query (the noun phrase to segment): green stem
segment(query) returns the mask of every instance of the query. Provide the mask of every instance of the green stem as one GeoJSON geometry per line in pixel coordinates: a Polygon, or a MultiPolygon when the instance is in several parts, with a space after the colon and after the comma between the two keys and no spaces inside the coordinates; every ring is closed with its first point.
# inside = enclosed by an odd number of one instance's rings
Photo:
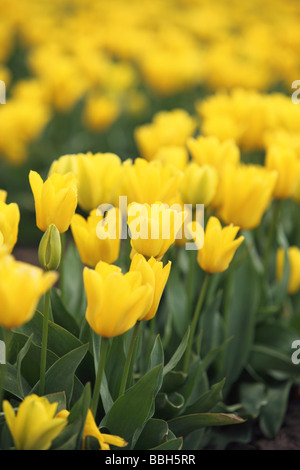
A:
{"type": "Polygon", "coordinates": [[[145,372],[147,369],[149,360],[151,352],[152,345],[153,343],[153,339],[155,331],[156,316],[154,316],[149,322],[148,334],[146,352],[145,357],[145,361],[144,366],[145,372]]]}
{"type": "Polygon", "coordinates": [[[189,365],[192,349],[195,334],[199,319],[200,314],[205,296],[207,289],[210,276],[207,272],[206,275],[204,279],[198,300],[195,310],[191,326],[189,339],[188,342],[187,348],[185,354],[183,368],[183,373],[187,373],[189,365]]]}
{"type": "Polygon", "coordinates": [[[105,367],[107,353],[109,341],[108,338],[101,337],[100,355],[99,362],[97,371],[92,400],[91,406],[91,410],[95,418],[98,406],[101,384],[104,371],[105,367]]]}
{"type": "Polygon", "coordinates": [[[124,369],[121,383],[119,392],[119,396],[123,395],[125,391],[127,383],[129,372],[132,362],[134,355],[135,346],[139,330],[140,324],[139,320],[135,325],[133,331],[126,360],[124,369]]]}
{"type": "Polygon", "coordinates": [[[44,395],[45,387],[46,364],[47,356],[48,331],[48,326],[50,306],[50,297],[51,289],[44,295],[44,313],[43,323],[42,342],[41,356],[40,373],[40,386],[39,388],[40,392],[40,396],[44,395]]]}

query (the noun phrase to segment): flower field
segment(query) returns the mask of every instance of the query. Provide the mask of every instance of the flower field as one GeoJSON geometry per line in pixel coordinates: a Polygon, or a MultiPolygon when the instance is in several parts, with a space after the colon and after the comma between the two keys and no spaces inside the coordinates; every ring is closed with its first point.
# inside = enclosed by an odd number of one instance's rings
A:
{"type": "Polygon", "coordinates": [[[300,5],[298,1],[158,0],[147,2],[112,0],[53,0],[49,2],[0,0],[0,450],[98,450],[139,452],[220,450],[252,442],[255,431],[271,442],[282,429],[292,395],[299,397],[300,371],[300,98],[300,52],[299,25],[300,5]]]}

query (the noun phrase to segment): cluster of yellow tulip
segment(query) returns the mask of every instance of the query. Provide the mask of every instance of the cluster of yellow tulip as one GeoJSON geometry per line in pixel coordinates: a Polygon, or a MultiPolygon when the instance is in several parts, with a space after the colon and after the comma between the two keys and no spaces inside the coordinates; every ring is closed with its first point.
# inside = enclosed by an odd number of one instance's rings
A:
{"type": "Polygon", "coordinates": [[[26,0],[21,8],[16,0],[1,2],[0,11],[1,20],[0,47],[0,77],[7,85],[11,84],[7,106],[0,109],[0,128],[5,130],[0,138],[0,155],[15,163],[23,162],[28,153],[28,145],[39,136],[56,112],[69,113],[80,100],[85,100],[81,117],[83,125],[92,132],[106,131],[123,113],[136,114],[149,105],[148,89],[155,94],[164,96],[199,87],[209,90],[232,89],[239,87],[249,90],[266,91],[280,83],[288,90],[299,73],[298,55],[299,49],[297,16],[300,9],[295,1],[288,5],[281,0],[265,2],[264,7],[256,0],[252,6],[234,0],[229,10],[226,2],[220,0],[212,4],[208,1],[173,0],[171,9],[167,0],[156,0],[141,7],[138,1],[131,2],[130,8],[120,0],[95,2],[90,0],[54,2],[42,6],[35,0],[26,0]],[[16,37],[25,54],[25,62],[30,78],[15,79],[8,63],[15,47],[16,37]]]}

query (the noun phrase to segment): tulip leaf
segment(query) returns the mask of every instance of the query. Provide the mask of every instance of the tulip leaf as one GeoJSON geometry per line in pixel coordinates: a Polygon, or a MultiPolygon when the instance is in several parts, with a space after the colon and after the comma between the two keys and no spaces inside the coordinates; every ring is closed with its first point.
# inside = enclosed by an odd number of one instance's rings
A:
{"type": "Polygon", "coordinates": [[[166,375],[176,367],[183,355],[186,349],[190,332],[190,329],[188,328],[183,338],[175,352],[171,358],[165,366],[164,365],[163,373],[164,377],[166,375]]]}
{"type": "Polygon", "coordinates": [[[177,392],[166,394],[168,393],[158,393],[156,400],[156,410],[161,417],[165,419],[169,419],[174,417],[178,415],[182,409],[184,405],[185,401],[183,396],[177,392]]]}
{"type": "Polygon", "coordinates": [[[159,419],[155,419],[151,418],[146,424],[143,429],[134,447],[134,450],[146,450],[159,445],[163,443],[167,439],[168,433],[168,425],[165,420],[159,419]]]}
{"type": "Polygon", "coordinates": [[[208,427],[213,426],[223,426],[243,423],[245,421],[243,419],[234,414],[216,413],[196,413],[198,414],[193,414],[181,416],[168,421],[168,424],[173,433],[178,436],[184,436],[190,433],[199,429],[208,427]]]}
{"type": "Polygon", "coordinates": [[[198,400],[191,405],[187,407],[185,411],[187,414],[200,413],[208,412],[216,405],[222,400],[222,391],[225,381],[225,377],[223,380],[213,385],[210,390],[201,395],[198,400]]]}
{"type": "Polygon", "coordinates": [[[295,378],[299,377],[300,373],[298,365],[292,363],[291,357],[281,352],[276,349],[271,348],[267,346],[257,344],[253,346],[249,360],[250,364],[256,372],[261,373],[272,373],[272,371],[279,371],[290,376],[295,378]]]}
{"type": "Polygon", "coordinates": [[[86,300],[82,274],[83,270],[83,266],[76,246],[73,242],[69,242],[67,248],[64,258],[64,268],[62,274],[63,279],[62,280],[63,289],[62,296],[64,303],[68,311],[72,314],[75,321],[80,325],[85,312],[86,300]]]}
{"type": "Polygon", "coordinates": [[[19,385],[17,367],[8,363],[4,364],[0,364],[0,381],[2,384],[4,390],[10,393],[22,401],[24,393],[24,396],[29,395],[31,388],[27,381],[21,376],[23,394],[20,392],[19,385]]]}
{"type": "Polygon", "coordinates": [[[267,438],[274,439],[281,426],[286,412],[288,401],[290,391],[292,383],[289,381],[284,383],[269,387],[266,398],[267,402],[265,406],[263,406],[260,414],[259,421],[260,427],[264,434],[267,438]]]}
{"type": "Polygon", "coordinates": [[[25,397],[24,393],[22,379],[21,370],[22,362],[28,352],[29,349],[31,344],[33,334],[28,339],[23,347],[20,351],[17,358],[17,377],[20,393],[23,398],[25,397]]]}
{"type": "Polygon", "coordinates": [[[161,335],[157,335],[151,352],[150,359],[150,369],[152,369],[159,365],[163,365],[164,363],[164,351],[160,336],[161,335]]]}
{"type": "Polygon", "coordinates": [[[171,371],[165,375],[164,374],[163,383],[161,389],[161,391],[168,393],[169,392],[173,392],[180,388],[183,384],[187,377],[187,374],[186,374],[181,371],[173,371],[174,370],[171,371]]]}
{"type": "Polygon", "coordinates": [[[183,442],[182,438],[176,438],[165,442],[149,450],[156,451],[175,450],[180,450],[182,447],[183,442]]]}
{"type": "Polygon", "coordinates": [[[66,396],[64,392],[60,392],[56,393],[53,393],[46,395],[46,397],[50,403],[57,403],[57,408],[56,413],[67,408],[66,400],[66,396]]]}
{"type": "Polygon", "coordinates": [[[221,357],[219,374],[221,378],[227,377],[226,383],[224,387],[224,393],[228,393],[232,385],[238,378],[241,372],[247,363],[254,339],[255,323],[257,313],[260,299],[260,280],[248,257],[237,267],[233,265],[228,277],[227,296],[225,306],[225,334],[227,338],[232,338],[221,357]]]}
{"type": "MultiPolygon", "coordinates": [[[[72,396],[74,384],[74,378],[76,370],[86,354],[88,349],[88,343],[87,345],[83,345],[78,348],[71,351],[64,356],[60,358],[47,370],[45,380],[45,393],[48,394],[63,391],[65,392],[68,404],[70,403],[72,396]]],[[[39,385],[39,381],[38,380],[31,393],[37,393],[39,385]]]]}
{"type": "Polygon", "coordinates": [[[166,295],[167,301],[173,320],[174,327],[176,332],[179,337],[181,337],[183,331],[186,331],[188,326],[188,319],[186,313],[187,300],[187,296],[186,289],[180,276],[179,269],[171,269],[168,281],[166,288],[166,295]]]}
{"type": "Polygon", "coordinates": [[[126,393],[117,399],[101,423],[103,426],[107,427],[112,434],[120,435],[128,442],[130,442],[135,432],[139,429],[143,427],[152,416],[154,412],[154,401],[162,382],[162,366],[159,365],[148,372],[134,385],[125,392],[126,393]]]}
{"type": "Polygon", "coordinates": [[[58,293],[57,289],[52,288],[51,291],[51,302],[53,319],[55,323],[59,325],[72,334],[78,338],[79,332],[79,327],[74,318],[68,311],[64,305],[58,293]]]}

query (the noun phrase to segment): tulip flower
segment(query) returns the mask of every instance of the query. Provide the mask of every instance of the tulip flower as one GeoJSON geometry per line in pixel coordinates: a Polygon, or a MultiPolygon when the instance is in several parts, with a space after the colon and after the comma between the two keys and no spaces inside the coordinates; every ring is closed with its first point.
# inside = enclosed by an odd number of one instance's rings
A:
{"type": "Polygon", "coordinates": [[[233,224],[239,226],[242,230],[247,230],[255,228],[259,225],[263,215],[271,203],[275,186],[277,179],[277,172],[269,170],[264,167],[256,165],[246,165],[242,164],[236,167],[228,166],[224,172],[222,180],[220,199],[221,203],[218,212],[218,216],[227,224],[233,224]]]}
{"type": "Polygon", "coordinates": [[[42,295],[50,289],[56,281],[58,276],[56,272],[51,272],[45,273],[42,269],[23,262],[17,261],[9,254],[0,260],[0,276],[1,280],[0,287],[0,325],[7,329],[16,328],[29,321],[34,314],[38,303],[42,295]]]}
{"type": "Polygon", "coordinates": [[[109,210],[105,216],[98,214],[96,209],[91,212],[87,220],[79,214],[75,214],[71,223],[71,228],[74,240],[83,263],[94,268],[99,261],[104,261],[108,263],[112,263],[118,260],[120,248],[120,238],[119,229],[120,225],[119,218],[119,211],[117,208],[109,210]]]}
{"type": "Polygon", "coordinates": [[[89,212],[95,209],[102,204],[114,204],[116,197],[116,188],[118,185],[121,177],[122,171],[121,159],[117,155],[110,153],[98,153],[96,154],[88,153],[77,155],[76,159],[78,195],[78,204],[84,211],[89,212]]]}
{"type": "Polygon", "coordinates": [[[4,190],[0,190],[0,202],[6,202],[7,194],[8,193],[4,190]]]}
{"type": "Polygon", "coordinates": [[[146,314],[146,315],[138,319],[144,321],[151,320],[155,316],[166,284],[170,273],[171,265],[169,261],[165,267],[163,267],[163,263],[158,261],[152,257],[147,261],[141,254],[137,254],[133,257],[130,268],[130,272],[137,271],[141,273],[145,282],[148,282],[153,288],[154,292],[154,296],[152,304],[149,311],[146,314]]]}
{"type": "Polygon", "coordinates": [[[129,272],[124,275],[119,267],[101,261],[96,265],[95,270],[85,267],[83,272],[84,282],[87,298],[86,320],[95,332],[102,337],[107,338],[114,337],[122,334],[132,328],[140,317],[144,317],[149,311],[153,302],[153,287],[149,284],[143,282],[143,278],[141,272],[129,272]]]}
{"type": "MultiPolygon", "coordinates": [[[[300,250],[297,246],[292,246],[288,248],[287,252],[289,267],[289,276],[288,287],[287,289],[289,294],[294,294],[300,290],[300,250]]],[[[283,275],[285,260],[285,250],[281,247],[277,250],[276,263],[276,272],[277,280],[280,281],[283,275]]]]}
{"type": "Polygon", "coordinates": [[[208,273],[219,273],[225,271],[228,267],[237,249],[243,241],[245,237],[241,236],[235,239],[240,227],[230,225],[223,228],[219,220],[215,217],[210,217],[207,223],[204,236],[204,245],[198,252],[197,261],[201,268],[208,273]]]}
{"type": "Polygon", "coordinates": [[[10,403],[6,399],[3,403],[3,409],[5,418],[9,429],[13,438],[15,446],[17,450],[48,450],[51,446],[53,440],[60,434],[67,424],[66,418],[59,418],[55,416],[57,407],[57,403],[51,403],[44,397],[40,397],[33,394],[26,397],[20,405],[16,413],[10,403]]]}
{"type": "Polygon", "coordinates": [[[5,194],[2,194],[4,200],[0,201],[0,258],[5,255],[11,253],[17,241],[20,217],[20,213],[18,205],[15,203],[6,204],[5,199],[5,194]]]}
{"type": "Polygon", "coordinates": [[[174,198],[178,193],[183,174],[180,170],[176,169],[172,164],[164,164],[158,160],[149,162],[141,158],[137,158],[134,162],[127,160],[123,163],[123,173],[121,190],[122,194],[127,196],[129,204],[134,202],[142,204],[146,203],[151,204],[160,201],[167,204],[172,202],[174,198]]]}
{"type": "Polygon", "coordinates": [[[296,151],[291,148],[286,148],[282,146],[271,146],[267,149],[265,166],[270,170],[274,170],[278,172],[278,178],[274,189],[273,196],[278,199],[285,199],[291,197],[294,193],[299,176],[300,164],[296,151]]]}
{"type": "Polygon", "coordinates": [[[184,175],[180,189],[181,198],[184,204],[190,204],[194,205],[199,204],[209,205],[213,199],[216,193],[218,182],[218,175],[214,167],[207,165],[200,166],[194,162],[192,162],[185,168],[184,175]]]}
{"type": "MultiPolygon", "coordinates": [[[[92,411],[89,409],[87,413],[86,419],[83,432],[83,437],[82,450],[85,450],[85,441],[88,436],[95,437],[98,441],[100,446],[100,450],[110,450],[110,445],[118,447],[125,447],[128,443],[122,438],[118,436],[102,433],[99,429],[95,421],[92,411]]],[[[69,414],[69,411],[64,409],[57,413],[56,418],[68,418],[69,414]]]]}
{"type": "Polygon", "coordinates": [[[137,252],[149,258],[153,257],[160,260],[166,252],[175,241],[177,236],[179,236],[184,222],[183,212],[175,210],[160,202],[151,205],[147,204],[130,204],[128,208],[128,225],[131,238],[132,256],[137,252]]]}
{"type": "Polygon", "coordinates": [[[63,233],[67,231],[69,227],[77,206],[77,189],[75,176],[71,173],[64,175],[58,174],[56,173],[52,175],[44,182],[38,173],[32,170],[29,175],[29,179],[35,202],[36,218],[36,222],[39,229],[45,232],[51,224],[55,225],[60,233],[63,233]]]}

